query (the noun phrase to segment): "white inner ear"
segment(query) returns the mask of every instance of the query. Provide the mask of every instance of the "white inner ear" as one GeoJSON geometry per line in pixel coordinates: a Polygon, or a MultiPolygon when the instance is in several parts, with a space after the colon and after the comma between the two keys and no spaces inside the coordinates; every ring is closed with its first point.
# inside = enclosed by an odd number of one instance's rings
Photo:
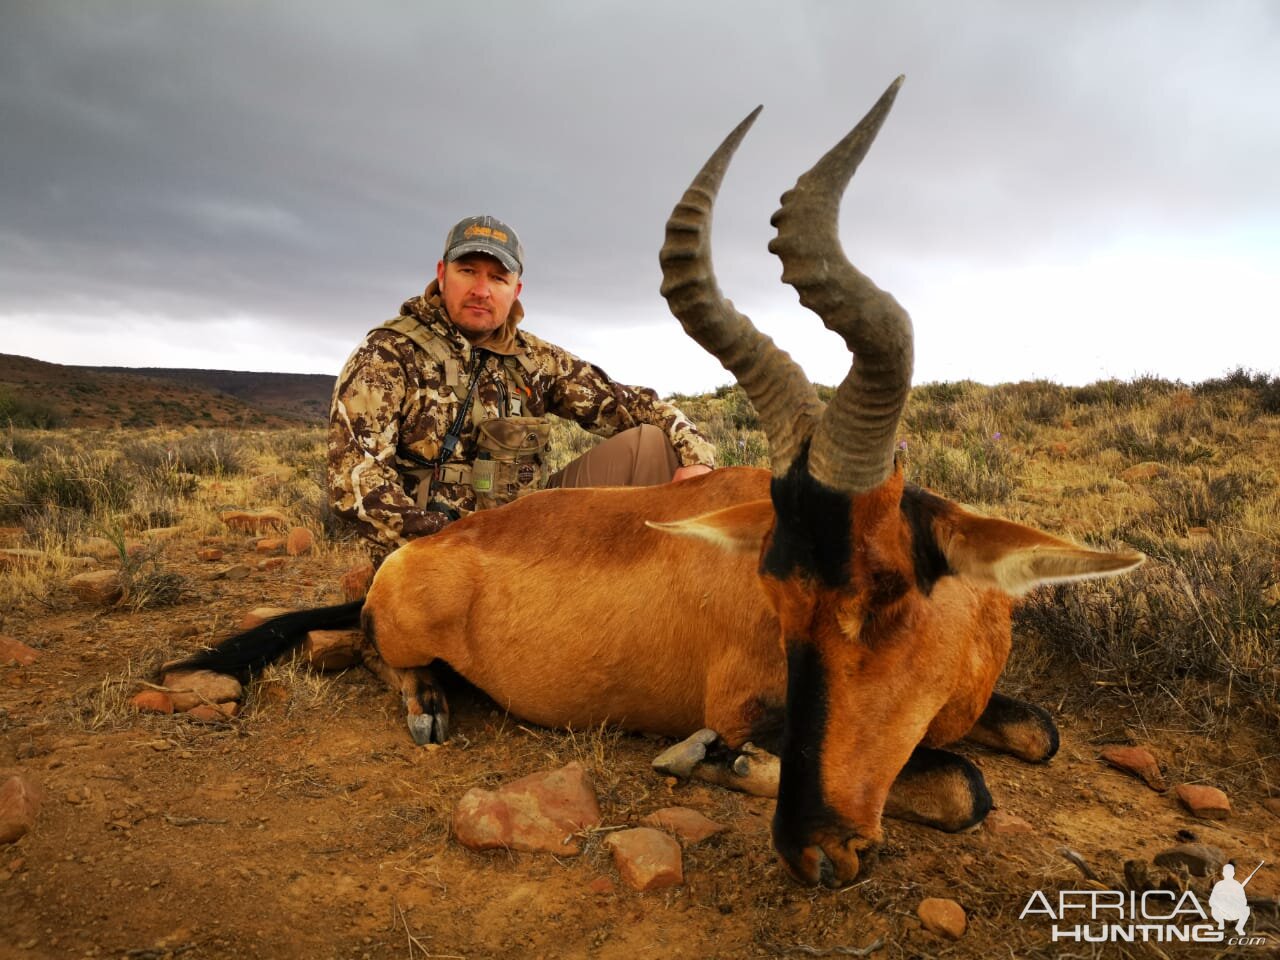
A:
{"type": "Polygon", "coordinates": [[[1021,596],[1039,585],[1115,576],[1144,563],[1145,555],[1133,553],[1103,553],[1075,548],[1032,547],[1011,551],[992,563],[986,572],[998,587],[1012,596],[1021,596]]]}
{"type": "Polygon", "coordinates": [[[666,522],[645,521],[645,525],[660,532],[702,540],[729,552],[742,552],[755,551],[760,548],[761,538],[757,535],[753,536],[749,530],[727,528],[718,524],[703,522],[703,518],[697,517],[683,520],[666,522]]]}

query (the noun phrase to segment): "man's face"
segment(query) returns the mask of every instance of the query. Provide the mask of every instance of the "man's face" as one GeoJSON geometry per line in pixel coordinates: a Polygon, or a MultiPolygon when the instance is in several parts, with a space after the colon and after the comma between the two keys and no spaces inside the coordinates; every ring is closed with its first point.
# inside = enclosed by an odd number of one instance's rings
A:
{"type": "Polygon", "coordinates": [[[484,254],[470,254],[448,263],[440,261],[437,266],[437,278],[441,299],[452,322],[471,343],[480,343],[503,324],[523,286],[517,275],[509,271],[497,259],[484,254]]]}

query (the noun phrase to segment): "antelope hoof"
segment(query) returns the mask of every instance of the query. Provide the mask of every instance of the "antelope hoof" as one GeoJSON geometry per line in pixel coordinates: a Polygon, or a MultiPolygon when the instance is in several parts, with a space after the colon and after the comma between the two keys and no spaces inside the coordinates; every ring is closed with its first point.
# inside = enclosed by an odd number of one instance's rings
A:
{"type": "Polygon", "coordinates": [[[435,698],[423,698],[433,701],[428,704],[413,699],[408,703],[406,720],[409,731],[415,743],[420,746],[446,743],[449,733],[449,720],[448,711],[442,701],[436,703],[435,698]]]}
{"type": "Polygon", "coordinates": [[[653,770],[661,774],[686,779],[691,777],[695,767],[706,758],[708,748],[719,740],[719,735],[713,730],[704,728],[680,743],[676,744],[664,751],[652,761],[653,770]]]}
{"type": "Polygon", "coordinates": [[[860,842],[856,836],[843,841],[827,840],[802,848],[794,858],[779,854],[789,872],[796,881],[807,886],[821,885],[830,889],[837,889],[847,886],[855,880],[862,867],[862,857],[857,846],[860,842]]]}

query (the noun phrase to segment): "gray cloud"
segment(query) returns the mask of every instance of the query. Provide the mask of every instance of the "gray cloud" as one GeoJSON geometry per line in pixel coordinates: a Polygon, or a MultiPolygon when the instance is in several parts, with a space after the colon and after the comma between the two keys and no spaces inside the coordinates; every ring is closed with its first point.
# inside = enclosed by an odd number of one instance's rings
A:
{"type": "MultiPolygon", "coordinates": [[[[1280,192],[1274,170],[1280,131],[1272,116],[1280,89],[1280,23],[1268,2],[1180,3],[562,3],[376,4],[6,3],[0,35],[0,205],[0,320],[9,343],[31,342],[22,318],[38,314],[93,349],[92,335],[111,341],[138,314],[188,344],[210,317],[259,318],[265,367],[297,369],[274,345],[304,334],[314,342],[298,356],[336,368],[356,337],[426,283],[448,224],[470,212],[493,211],[519,227],[529,254],[526,299],[532,328],[572,348],[616,324],[662,323],[653,336],[674,337],[658,291],[656,253],[669,209],[709,149],[758,101],[767,107],[730,173],[717,214],[717,264],[725,292],[761,317],[796,309],[766,248],[776,196],[854,121],[898,72],[909,76],[897,107],[844,205],[842,225],[850,256],[909,305],[930,302],[931,277],[1081,263],[1116,247],[1175,246],[1182,255],[1280,252],[1280,192]]],[[[916,315],[922,332],[951,318],[916,315]]],[[[137,364],[164,365],[165,356],[148,353],[137,364]]],[[[1242,342],[1239,363],[1260,356],[1242,342]]]]}

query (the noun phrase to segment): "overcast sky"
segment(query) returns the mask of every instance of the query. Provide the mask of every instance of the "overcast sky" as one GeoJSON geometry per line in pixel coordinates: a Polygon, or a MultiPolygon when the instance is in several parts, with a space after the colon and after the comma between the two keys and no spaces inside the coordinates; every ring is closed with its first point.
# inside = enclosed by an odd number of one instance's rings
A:
{"type": "Polygon", "coordinates": [[[969,378],[988,383],[1043,377],[1069,384],[1148,373],[1193,381],[1240,366],[1280,373],[1280,3],[1269,0],[1166,2],[593,2],[90,2],[0,0],[0,351],[62,363],[335,373],[363,333],[390,316],[433,275],[446,228],[464,215],[489,212],[516,226],[526,247],[525,327],[605,367],[615,378],[668,391],[708,389],[730,378],[681,333],[660,296],[657,254],[669,210],[712,148],[758,102],[766,108],[731,168],[716,211],[715,252],[721,289],[822,383],[837,383],[849,367],[841,342],[798,304],[767,247],[778,195],[865,112],[897,73],[907,78],[894,110],[842,205],[841,232],[849,257],[912,312],[916,331],[916,382],[969,378]]]}

